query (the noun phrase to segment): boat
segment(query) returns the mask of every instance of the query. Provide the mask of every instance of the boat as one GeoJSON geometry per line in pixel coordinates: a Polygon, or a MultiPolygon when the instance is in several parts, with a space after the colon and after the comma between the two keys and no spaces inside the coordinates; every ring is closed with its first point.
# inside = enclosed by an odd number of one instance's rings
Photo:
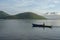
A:
{"type": "Polygon", "coordinates": [[[32,24],[33,26],[31,27],[46,27],[51,28],[53,27],[48,25],[42,24],[32,24]]]}

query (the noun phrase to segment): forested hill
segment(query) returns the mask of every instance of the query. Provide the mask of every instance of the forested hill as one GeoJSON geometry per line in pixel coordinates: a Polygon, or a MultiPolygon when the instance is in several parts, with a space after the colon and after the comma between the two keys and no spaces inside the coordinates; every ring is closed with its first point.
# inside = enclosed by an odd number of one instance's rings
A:
{"type": "Polygon", "coordinates": [[[14,15],[19,19],[46,19],[46,18],[40,15],[34,14],[36,13],[28,12],[23,12],[25,13],[21,13],[14,15]]]}
{"type": "Polygon", "coordinates": [[[3,11],[0,11],[0,19],[4,19],[8,16],[10,15],[3,11]]]}
{"type": "Polygon", "coordinates": [[[0,11],[0,19],[46,19],[46,18],[40,15],[35,14],[37,13],[27,12],[21,13],[14,15],[10,15],[3,11],[0,11]]]}

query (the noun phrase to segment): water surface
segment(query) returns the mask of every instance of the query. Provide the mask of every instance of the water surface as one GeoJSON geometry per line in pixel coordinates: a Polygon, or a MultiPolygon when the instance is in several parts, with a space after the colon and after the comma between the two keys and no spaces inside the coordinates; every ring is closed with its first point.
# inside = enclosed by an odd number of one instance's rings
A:
{"type": "Polygon", "coordinates": [[[60,40],[60,20],[0,20],[0,40],[60,40]],[[32,25],[32,23],[39,24],[43,24],[44,21],[45,25],[53,25],[53,27],[52,28],[48,28],[42,29],[44,28],[40,28],[36,27],[38,28],[33,28],[32,25]]]}

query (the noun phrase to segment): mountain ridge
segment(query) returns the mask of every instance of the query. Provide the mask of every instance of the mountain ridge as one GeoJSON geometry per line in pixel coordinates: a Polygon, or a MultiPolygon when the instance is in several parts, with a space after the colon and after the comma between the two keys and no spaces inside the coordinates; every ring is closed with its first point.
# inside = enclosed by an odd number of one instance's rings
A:
{"type": "Polygon", "coordinates": [[[44,19],[46,18],[40,15],[34,14],[36,13],[28,12],[23,12],[25,13],[20,13],[14,16],[22,17],[20,18],[27,19],[44,19]]]}
{"type": "Polygon", "coordinates": [[[3,11],[0,11],[0,19],[46,19],[46,18],[40,15],[38,15],[32,12],[25,12],[14,15],[10,15],[3,11]]]}

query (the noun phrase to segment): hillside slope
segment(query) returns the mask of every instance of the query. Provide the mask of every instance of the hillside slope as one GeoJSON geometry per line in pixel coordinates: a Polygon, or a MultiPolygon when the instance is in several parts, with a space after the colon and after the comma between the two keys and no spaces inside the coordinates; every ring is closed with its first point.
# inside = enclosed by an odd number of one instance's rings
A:
{"type": "Polygon", "coordinates": [[[31,12],[23,12],[25,13],[20,13],[16,15],[15,14],[16,18],[21,19],[47,19],[44,17],[31,12]]]}
{"type": "Polygon", "coordinates": [[[2,11],[0,11],[0,19],[4,19],[8,16],[9,16],[6,12],[2,11]]]}

